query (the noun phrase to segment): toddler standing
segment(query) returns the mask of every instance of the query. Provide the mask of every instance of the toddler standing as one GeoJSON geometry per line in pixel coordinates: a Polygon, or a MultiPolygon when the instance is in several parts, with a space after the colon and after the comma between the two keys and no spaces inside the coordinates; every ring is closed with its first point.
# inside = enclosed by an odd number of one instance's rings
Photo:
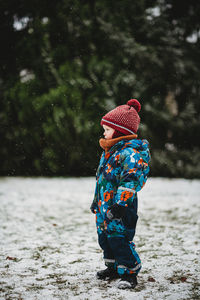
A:
{"type": "Polygon", "coordinates": [[[137,275],[141,268],[141,261],[135,249],[135,245],[132,240],[135,234],[136,225],[138,217],[137,214],[137,208],[138,204],[137,193],[144,185],[147,179],[149,172],[149,164],[150,156],[148,146],[148,141],[137,139],[137,132],[140,122],[140,118],[138,114],[141,108],[139,101],[135,99],[131,99],[124,105],[119,106],[109,112],[102,118],[101,123],[104,129],[104,139],[100,139],[100,145],[104,150],[102,154],[97,172],[96,181],[96,186],[94,198],[91,208],[92,212],[96,214],[96,221],[99,245],[103,249],[104,259],[107,269],[97,272],[97,279],[114,279],[119,278],[118,283],[118,288],[134,288],[137,284],[137,275]]]}

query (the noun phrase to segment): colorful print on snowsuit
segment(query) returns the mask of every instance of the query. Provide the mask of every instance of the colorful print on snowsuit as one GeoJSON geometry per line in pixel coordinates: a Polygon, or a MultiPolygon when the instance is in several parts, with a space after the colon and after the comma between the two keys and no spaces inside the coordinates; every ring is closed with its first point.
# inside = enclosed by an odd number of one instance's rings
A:
{"type": "Polygon", "coordinates": [[[104,252],[104,258],[107,265],[113,264],[119,274],[127,273],[130,274],[137,274],[141,268],[141,261],[135,249],[135,245],[132,241],[135,234],[136,225],[138,217],[137,214],[137,192],[140,191],[145,184],[149,173],[149,165],[150,155],[147,141],[145,140],[134,139],[130,140],[123,139],[117,143],[107,152],[103,151],[100,161],[98,169],[97,169],[95,194],[92,206],[96,213],[96,223],[99,243],[104,252]],[[115,203],[126,207],[126,213],[122,218],[110,220],[107,215],[109,208],[115,203]]]}

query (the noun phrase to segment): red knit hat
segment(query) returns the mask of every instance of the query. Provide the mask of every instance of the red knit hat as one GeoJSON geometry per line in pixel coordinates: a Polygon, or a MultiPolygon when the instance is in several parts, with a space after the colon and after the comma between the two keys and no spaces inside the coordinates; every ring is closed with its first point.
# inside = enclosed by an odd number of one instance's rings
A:
{"type": "Polygon", "coordinates": [[[121,132],[123,134],[128,135],[132,134],[136,134],[140,123],[140,118],[138,114],[141,108],[139,101],[135,99],[132,99],[127,102],[127,104],[119,106],[109,112],[104,116],[103,117],[101,121],[101,125],[106,125],[116,130],[121,132]]]}

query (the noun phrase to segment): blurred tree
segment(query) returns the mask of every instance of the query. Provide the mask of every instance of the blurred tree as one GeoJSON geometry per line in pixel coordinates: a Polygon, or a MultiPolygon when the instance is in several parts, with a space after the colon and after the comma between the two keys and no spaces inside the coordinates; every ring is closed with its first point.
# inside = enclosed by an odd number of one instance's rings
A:
{"type": "Polygon", "coordinates": [[[81,1],[62,0],[57,2],[41,1],[8,0],[0,3],[0,26],[2,41],[0,49],[0,98],[1,146],[0,153],[1,175],[94,175],[101,150],[98,145],[98,139],[102,131],[99,123],[103,114],[117,105],[123,104],[132,97],[138,98],[142,103],[140,136],[150,140],[152,156],[151,172],[152,176],[177,176],[191,178],[200,176],[198,133],[200,126],[199,51],[200,30],[199,23],[200,4],[195,1],[166,1],[150,0],[132,1],[128,0],[120,1],[91,0],[81,1]]]}

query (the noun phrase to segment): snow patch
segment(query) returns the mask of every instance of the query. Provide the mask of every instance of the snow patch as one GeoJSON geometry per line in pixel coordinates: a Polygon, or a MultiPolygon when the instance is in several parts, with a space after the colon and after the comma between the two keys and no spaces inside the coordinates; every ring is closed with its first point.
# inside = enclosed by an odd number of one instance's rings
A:
{"type": "Polygon", "coordinates": [[[137,250],[141,258],[143,267],[138,277],[138,286],[133,290],[119,290],[114,282],[106,282],[97,280],[95,276],[96,272],[104,267],[101,250],[98,245],[95,224],[95,217],[89,209],[93,196],[95,184],[94,178],[1,178],[0,183],[0,215],[1,223],[0,238],[1,242],[0,253],[0,299],[49,299],[114,299],[166,299],[170,300],[193,299],[198,299],[200,295],[199,249],[200,227],[199,211],[200,207],[200,180],[150,178],[142,191],[138,193],[139,199],[139,218],[135,240],[137,250]]]}

